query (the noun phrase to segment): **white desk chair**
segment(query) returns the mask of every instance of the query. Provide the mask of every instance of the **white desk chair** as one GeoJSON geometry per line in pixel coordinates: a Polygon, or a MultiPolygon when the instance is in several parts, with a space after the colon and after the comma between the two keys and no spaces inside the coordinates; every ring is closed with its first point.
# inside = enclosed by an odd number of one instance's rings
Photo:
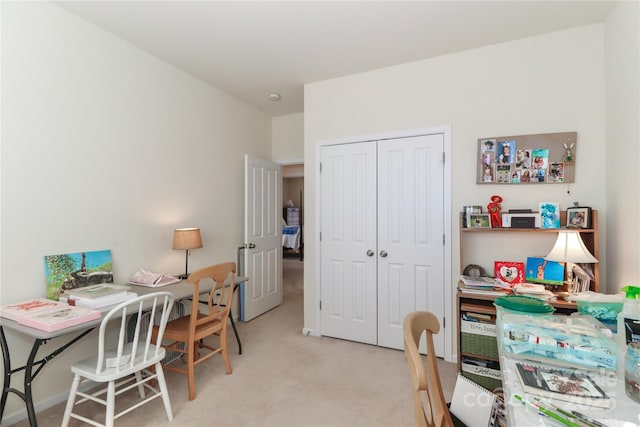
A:
{"type": "Polygon", "coordinates": [[[143,312],[151,309],[151,319],[157,318],[156,313],[160,314],[158,328],[159,341],[160,343],[173,303],[173,296],[168,292],[156,292],[121,303],[106,314],[100,325],[98,343],[98,355],[73,364],[71,370],[74,376],[62,423],[63,427],[67,426],[71,417],[96,426],[113,426],[114,420],[134,409],[162,395],[167,418],[171,421],[173,416],[161,362],[165,355],[165,349],[152,343],[151,339],[154,322],[150,322],[144,327],[141,321],[143,312]],[[105,424],[100,423],[73,412],[74,407],[86,401],[91,401],[106,405],[105,424]],[[141,400],[116,414],[115,409],[115,397],[135,387],[138,388],[141,400]],[[88,382],[107,383],[106,387],[86,393],[79,391],[79,386],[88,382]],[[133,314],[138,314],[132,341],[127,343],[127,329],[128,317],[133,314]],[[108,334],[112,326],[118,326],[119,334],[108,334]],[[151,396],[145,396],[145,390],[151,391],[151,396]],[[154,386],[152,380],[157,380],[158,388],[154,386]],[[106,393],[106,399],[99,397],[106,393]],[[82,398],[75,402],[77,396],[82,398]]]}

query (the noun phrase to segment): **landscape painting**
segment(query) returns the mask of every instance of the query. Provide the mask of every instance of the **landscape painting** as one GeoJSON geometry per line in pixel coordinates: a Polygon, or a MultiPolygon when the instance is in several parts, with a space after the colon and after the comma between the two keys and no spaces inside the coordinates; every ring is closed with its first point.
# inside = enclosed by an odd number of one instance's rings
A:
{"type": "Polygon", "coordinates": [[[56,255],[49,255],[44,257],[44,263],[47,288],[47,298],[55,300],[58,300],[61,293],[65,290],[103,283],[113,283],[111,252],[110,250],[102,250],[56,255]]]}

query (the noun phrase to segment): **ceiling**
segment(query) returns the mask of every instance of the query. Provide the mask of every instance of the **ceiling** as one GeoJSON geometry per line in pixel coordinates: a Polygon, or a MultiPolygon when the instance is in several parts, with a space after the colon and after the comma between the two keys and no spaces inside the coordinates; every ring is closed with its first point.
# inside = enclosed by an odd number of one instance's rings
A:
{"type": "Polygon", "coordinates": [[[278,1],[55,1],[56,4],[193,75],[271,116],[303,112],[303,84],[367,71],[535,35],[603,21],[613,5],[612,1],[278,1]],[[279,93],[282,99],[275,103],[267,98],[270,93],[279,93]]]}

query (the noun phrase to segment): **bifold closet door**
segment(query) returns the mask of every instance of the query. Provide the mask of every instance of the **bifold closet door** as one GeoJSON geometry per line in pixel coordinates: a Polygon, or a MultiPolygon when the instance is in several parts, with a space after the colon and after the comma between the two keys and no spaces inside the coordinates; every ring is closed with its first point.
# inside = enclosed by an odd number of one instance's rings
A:
{"type": "Polygon", "coordinates": [[[377,344],[377,334],[376,211],[376,142],[365,142],[322,147],[321,152],[321,265],[321,334],[328,336],[372,344],[377,344]]]}

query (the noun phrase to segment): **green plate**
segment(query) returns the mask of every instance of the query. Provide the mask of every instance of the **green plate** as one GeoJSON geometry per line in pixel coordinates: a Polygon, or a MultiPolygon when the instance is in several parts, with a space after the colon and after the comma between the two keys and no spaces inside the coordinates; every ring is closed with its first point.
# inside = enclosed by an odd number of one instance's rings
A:
{"type": "Polygon", "coordinates": [[[548,303],[535,297],[516,295],[501,296],[495,300],[495,305],[510,310],[531,313],[549,313],[554,311],[554,308],[548,303]]]}

